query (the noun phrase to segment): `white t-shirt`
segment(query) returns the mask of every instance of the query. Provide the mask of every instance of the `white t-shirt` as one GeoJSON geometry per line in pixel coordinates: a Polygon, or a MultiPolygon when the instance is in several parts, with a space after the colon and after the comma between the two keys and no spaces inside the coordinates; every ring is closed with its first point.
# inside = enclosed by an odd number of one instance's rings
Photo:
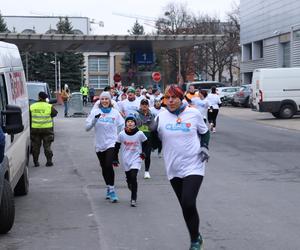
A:
{"type": "Polygon", "coordinates": [[[142,162],[142,158],[141,160],[140,155],[142,152],[142,142],[146,141],[148,139],[147,138],[142,131],[139,131],[133,135],[127,135],[124,130],[119,133],[118,137],[117,142],[121,143],[121,155],[122,165],[125,171],[129,171],[131,169],[141,169],[142,162]]]}
{"type": "Polygon", "coordinates": [[[219,104],[221,104],[222,103],[218,94],[214,94],[210,93],[211,94],[208,94],[206,98],[209,103],[209,106],[212,106],[214,110],[215,109],[219,109],[219,104]]]}
{"type": "Polygon", "coordinates": [[[129,115],[130,114],[136,114],[140,107],[140,103],[139,100],[135,99],[134,101],[130,101],[127,99],[122,101],[121,102],[119,108],[120,106],[121,110],[119,110],[125,114],[125,117],[129,115]]]}
{"type": "Polygon", "coordinates": [[[167,110],[158,114],[159,121],[157,130],[162,142],[165,165],[168,179],[170,180],[176,177],[182,178],[191,175],[200,175],[204,176],[205,172],[205,163],[201,163],[200,152],[200,139],[198,135],[206,133],[208,129],[200,112],[196,109],[192,107],[186,107],[184,111],[177,116],[171,113],[167,110]],[[181,120],[180,124],[177,122],[179,117],[181,120]]]}
{"type": "Polygon", "coordinates": [[[156,109],[155,107],[151,107],[150,110],[150,111],[155,117],[161,112],[167,110],[163,107],[159,108],[161,109],[156,109]]]}
{"type": "Polygon", "coordinates": [[[124,127],[124,120],[119,111],[113,108],[111,110],[109,113],[103,113],[100,108],[94,108],[86,119],[86,130],[89,131],[93,127],[95,127],[95,146],[96,152],[102,152],[110,148],[114,147],[117,140],[118,130],[124,127]],[[101,115],[98,119],[94,116],[98,114],[101,113],[101,115]]]}
{"type": "Polygon", "coordinates": [[[202,115],[206,120],[207,117],[207,113],[209,106],[209,102],[205,99],[201,100],[199,97],[195,97],[191,99],[191,104],[195,106],[195,108],[199,110],[202,115]]]}

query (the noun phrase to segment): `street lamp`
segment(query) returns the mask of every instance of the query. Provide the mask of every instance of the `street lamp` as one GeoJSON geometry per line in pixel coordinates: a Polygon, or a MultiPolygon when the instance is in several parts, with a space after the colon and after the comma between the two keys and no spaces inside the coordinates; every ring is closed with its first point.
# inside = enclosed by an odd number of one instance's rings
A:
{"type": "Polygon", "coordinates": [[[55,68],[55,89],[56,93],[60,93],[61,91],[61,76],[60,63],[59,59],[57,62],[56,53],[55,56],[55,61],[52,61],[49,63],[54,64],[55,68]],[[57,80],[58,77],[58,82],[57,80]]]}

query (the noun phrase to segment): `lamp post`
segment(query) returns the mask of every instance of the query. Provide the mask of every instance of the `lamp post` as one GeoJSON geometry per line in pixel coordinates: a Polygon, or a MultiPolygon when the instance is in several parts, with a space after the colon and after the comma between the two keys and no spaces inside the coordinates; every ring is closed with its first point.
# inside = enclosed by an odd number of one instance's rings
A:
{"type": "Polygon", "coordinates": [[[57,62],[56,53],[55,56],[55,60],[50,62],[52,64],[54,64],[55,68],[55,91],[56,93],[60,93],[61,91],[61,76],[60,63],[59,59],[57,62]]]}

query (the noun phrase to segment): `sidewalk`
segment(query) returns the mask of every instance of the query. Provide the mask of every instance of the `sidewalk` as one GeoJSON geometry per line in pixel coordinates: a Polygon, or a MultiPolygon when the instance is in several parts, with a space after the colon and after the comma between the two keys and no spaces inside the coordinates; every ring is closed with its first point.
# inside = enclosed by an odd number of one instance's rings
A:
{"type": "Polygon", "coordinates": [[[291,119],[278,119],[273,117],[271,113],[263,113],[252,111],[252,110],[248,108],[230,107],[221,107],[220,112],[221,115],[223,115],[238,119],[249,120],[253,120],[260,123],[271,126],[276,127],[287,129],[300,131],[300,116],[295,116],[291,119]]]}

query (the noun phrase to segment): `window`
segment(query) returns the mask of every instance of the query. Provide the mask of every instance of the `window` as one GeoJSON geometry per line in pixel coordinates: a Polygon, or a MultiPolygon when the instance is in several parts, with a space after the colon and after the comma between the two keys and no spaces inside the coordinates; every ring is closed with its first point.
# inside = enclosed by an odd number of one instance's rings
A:
{"type": "Polygon", "coordinates": [[[96,89],[103,89],[107,86],[109,85],[108,75],[102,75],[98,76],[89,76],[89,87],[92,88],[92,87],[96,89]]]}
{"type": "Polygon", "coordinates": [[[1,76],[0,74],[0,99],[1,97],[0,106],[0,110],[5,110],[6,108],[7,103],[8,105],[7,96],[6,87],[3,73],[1,76]]]}
{"type": "Polygon", "coordinates": [[[290,67],[290,42],[286,42],[281,44],[282,48],[282,67],[290,67]]]}
{"type": "Polygon", "coordinates": [[[254,59],[264,58],[263,57],[263,41],[262,40],[254,42],[253,46],[254,52],[253,50],[254,54],[253,52],[255,58],[254,59]]]}
{"type": "Polygon", "coordinates": [[[243,61],[253,60],[252,59],[252,44],[251,43],[243,45],[243,61]]]}
{"type": "Polygon", "coordinates": [[[109,69],[109,61],[108,57],[92,56],[91,55],[88,59],[88,66],[89,72],[107,72],[109,69]]]}

